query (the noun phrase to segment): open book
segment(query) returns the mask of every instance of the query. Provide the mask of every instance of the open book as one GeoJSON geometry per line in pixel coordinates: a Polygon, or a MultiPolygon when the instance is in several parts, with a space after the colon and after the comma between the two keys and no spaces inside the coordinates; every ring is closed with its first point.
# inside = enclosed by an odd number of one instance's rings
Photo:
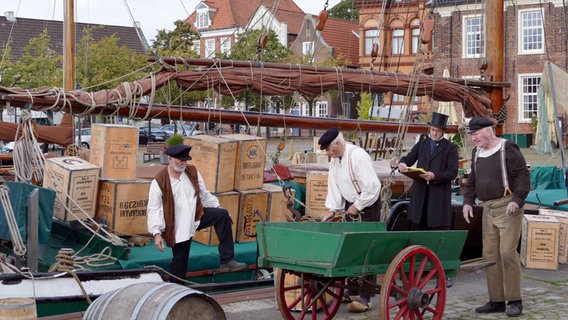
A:
{"type": "Polygon", "coordinates": [[[425,173],[426,172],[423,168],[408,167],[408,171],[404,172],[400,172],[403,174],[415,180],[425,180],[418,175],[425,173]]]}

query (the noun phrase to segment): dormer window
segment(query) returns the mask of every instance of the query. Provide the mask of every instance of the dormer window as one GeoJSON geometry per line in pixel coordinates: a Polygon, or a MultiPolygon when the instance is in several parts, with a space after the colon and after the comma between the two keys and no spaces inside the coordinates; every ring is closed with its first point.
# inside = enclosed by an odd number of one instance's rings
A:
{"type": "Polygon", "coordinates": [[[206,5],[204,3],[200,3],[196,9],[196,27],[199,28],[206,28],[210,26],[210,8],[206,5]]]}

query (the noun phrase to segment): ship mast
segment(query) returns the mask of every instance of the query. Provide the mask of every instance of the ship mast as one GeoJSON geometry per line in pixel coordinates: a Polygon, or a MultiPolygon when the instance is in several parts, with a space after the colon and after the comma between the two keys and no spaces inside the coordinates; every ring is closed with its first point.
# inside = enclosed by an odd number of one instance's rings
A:
{"type": "MultiPolygon", "coordinates": [[[[64,27],[64,33],[63,38],[64,42],[63,59],[63,87],[65,91],[69,92],[73,90],[75,86],[75,34],[74,11],[74,0],[65,0],[64,11],[64,17],[63,21],[64,27]]],[[[74,133],[74,120],[69,121],[72,125],[71,129],[74,133]]],[[[65,117],[73,117],[70,113],[62,115],[65,117]]]]}
{"type": "MultiPolygon", "coordinates": [[[[485,1],[486,13],[485,11],[486,30],[485,34],[487,67],[486,74],[490,77],[490,81],[502,82],[504,78],[504,0],[492,0],[490,1],[485,1]]],[[[494,87],[488,91],[488,95],[491,101],[491,109],[494,114],[498,113],[503,106],[503,88],[494,87]]],[[[503,126],[496,126],[496,135],[503,135],[503,126]]]]}

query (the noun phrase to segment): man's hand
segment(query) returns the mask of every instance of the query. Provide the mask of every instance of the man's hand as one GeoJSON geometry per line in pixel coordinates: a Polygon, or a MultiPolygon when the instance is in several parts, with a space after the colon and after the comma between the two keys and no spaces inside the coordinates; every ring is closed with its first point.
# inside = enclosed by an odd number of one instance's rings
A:
{"type": "Polygon", "coordinates": [[[408,171],[408,168],[406,164],[402,162],[401,161],[398,165],[398,168],[399,172],[404,172],[408,171]]]}
{"type": "Polygon", "coordinates": [[[327,214],[322,218],[322,222],[327,222],[331,220],[335,215],[335,212],[333,211],[329,211],[331,212],[327,212],[329,213],[327,214]]]}
{"type": "Polygon", "coordinates": [[[473,209],[471,205],[463,205],[463,216],[465,220],[469,225],[470,222],[470,218],[473,218],[473,209]]]}
{"type": "Polygon", "coordinates": [[[435,180],[435,174],[432,172],[428,171],[424,173],[419,175],[419,176],[428,182],[435,180]]]}
{"type": "Polygon", "coordinates": [[[354,205],[350,205],[347,211],[348,216],[349,215],[355,215],[359,213],[359,211],[354,205]]]}
{"type": "Polygon", "coordinates": [[[519,208],[518,204],[514,202],[510,202],[507,207],[507,215],[509,216],[513,216],[517,213],[519,208]]]}
{"type": "Polygon", "coordinates": [[[161,235],[159,233],[154,236],[154,240],[156,248],[160,251],[163,252],[164,248],[164,241],[161,235]]]}

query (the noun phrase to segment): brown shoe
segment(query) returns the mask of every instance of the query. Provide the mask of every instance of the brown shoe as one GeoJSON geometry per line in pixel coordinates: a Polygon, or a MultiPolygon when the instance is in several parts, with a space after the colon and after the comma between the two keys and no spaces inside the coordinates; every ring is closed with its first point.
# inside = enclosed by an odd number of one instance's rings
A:
{"type": "Polygon", "coordinates": [[[359,297],[358,299],[352,302],[347,305],[348,311],[354,313],[360,313],[364,312],[368,310],[372,307],[372,302],[366,300],[365,298],[359,297]]]}

